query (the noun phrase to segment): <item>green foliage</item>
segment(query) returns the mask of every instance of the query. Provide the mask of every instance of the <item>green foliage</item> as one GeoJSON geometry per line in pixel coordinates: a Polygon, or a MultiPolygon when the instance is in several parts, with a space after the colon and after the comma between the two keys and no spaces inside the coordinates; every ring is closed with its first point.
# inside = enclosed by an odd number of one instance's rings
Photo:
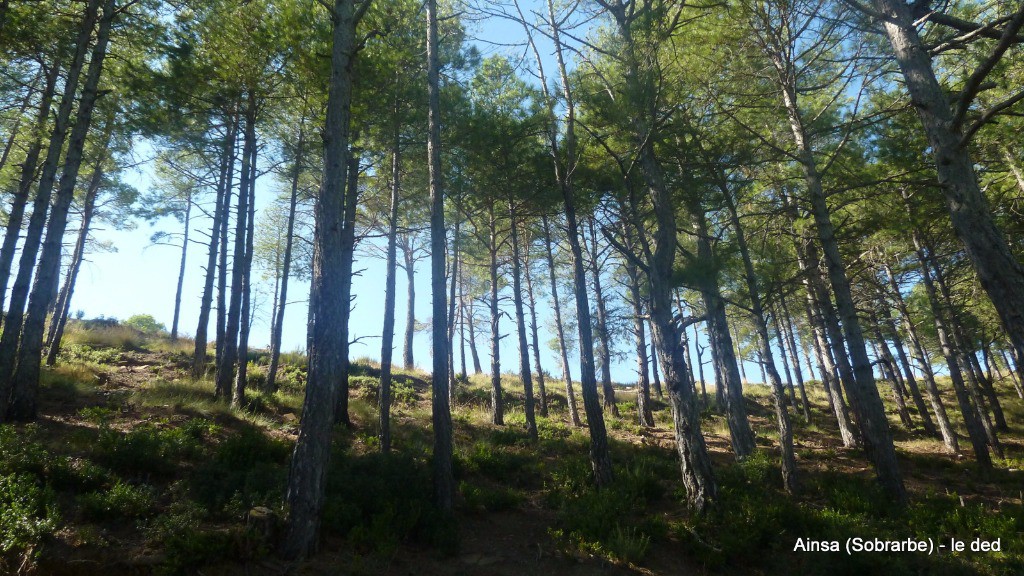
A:
{"type": "Polygon", "coordinates": [[[646,513],[648,504],[661,498],[665,492],[655,471],[657,467],[643,457],[627,462],[618,472],[613,486],[598,490],[592,483],[592,472],[587,458],[578,456],[566,460],[551,474],[546,502],[557,510],[557,527],[551,531],[554,537],[568,547],[628,562],[639,562],[646,554],[653,538],[662,538],[667,530],[660,520],[646,513]]]}
{"type": "Polygon", "coordinates": [[[463,496],[468,508],[475,511],[497,512],[515,509],[525,501],[524,495],[516,490],[500,486],[492,486],[472,484],[464,481],[459,484],[459,491],[463,496]]]}
{"type": "Polygon", "coordinates": [[[118,480],[110,489],[83,494],[79,499],[83,515],[87,519],[97,521],[114,521],[129,518],[139,518],[150,514],[155,504],[155,494],[152,487],[143,485],[135,486],[118,480]]]}
{"type": "Polygon", "coordinates": [[[97,440],[95,455],[99,462],[117,471],[127,473],[145,473],[168,474],[174,471],[179,459],[194,459],[202,454],[203,440],[211,430],[210,422],[200,419],[192,419],[178,426],[159,427],[152,424],[145,424],[127,431],[123,431],[102,425],[97,440]]]}
{"type": "Polygon", "coordinates": [[[44,539],[56,530],[59,519],[54,495],[49,489],[39,486],[35,478],[28,474],[0,474],[0,567],[8,566],[13,567],[18,566],[18,559],[35,554],[44,539]]]}
{"type": "Polygon", "coordinates": [[[146,532],[147,538],[151,543],[159,546],[166,554],[159,571],[165,574],[187,574],[192,573],[201,566],[230,557],[236,553],[236,539],[231,531],[203,529],[202,523],[206,516],[205,511],[188,500],[173,504],[168,512],[154,519],[146,532]]]}
{"type": "Polygon", "coordinates": [[[434,507],[431,477],[427,463],[406,456],[373,454],[358,456],[334,454],[328,476],[327,496],[323,516],[323,526],[328,531],[349,537],[359,552],[389,554],[399,543],[409,540],[430,545],[445,555],[454,553],[459,545],[453,519],[442,514],[434,507]]]}
{"type": "Polygon", "coordinates": [[[166,332],[166,327],[163,323],[157,322],[152,315],[146,314],[136,314],[123,321],[122,325],[133,328],[146,335],[157,335],[166,332]]]}
{"type": "Polygon", "coordinates": [[[234,513],[244,513],[254,506],[261,505],[273,508],[278,505],[283,494],[287,471],[285,464],[291,447],[283,442],[269,438],[257,428],[247,428],[224,439],[210,458],[203,461],[188,478],[190,495],[210,512],[220,512],[230,505],[234,513]]]}

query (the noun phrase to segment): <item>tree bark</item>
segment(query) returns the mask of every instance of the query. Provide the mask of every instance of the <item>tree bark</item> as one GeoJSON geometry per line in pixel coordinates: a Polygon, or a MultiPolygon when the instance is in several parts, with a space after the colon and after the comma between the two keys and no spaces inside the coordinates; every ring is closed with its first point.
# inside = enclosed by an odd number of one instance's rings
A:
{"type": "MultiPolygon", "coordinates": [[[[245,392],[248,380],[248,342],[251,326],[252,275],[251,271],[254,248],[255,192],[255,183],[257,176],[257,150],[255,137],[253,133],[253,143],[249,165],[248,191],[239,191],[248,195],[244,253],[242,276],[242,282],[240,316],[240,322],[238,338],[238,368],[235,374],[233,393],[231,399],[232,406],[243,407],[245,403],[245,392]]],[[[250,105],[255,107],[256,103],[254,98],[250,98],[250,105]]],[[[255,125],[255,113],[252,120],[255,125]]]]}
{"type": "Polygon", "coordinates": [[[385,296],[381,346],[380,379],[378,404],[379,408],[379,436],[381,453],[388,454],[391,448],[390,412],[391,402],[392,361],[394,346],[394,336],[396,293],[397,259],[397,233],[401,185],[401,156],[400,127],[396,125],[392,150],[391,182],[386,257],[385,296]]]}
{"type": "Polygon", "coordinates": [[[587,220],[590,235],[589,260],[590,269],[593,281],[596,312],[597,352],[600,363],[601,375],[601,383],[604,409],[611,415],[615,417],[619,416],[614,389],[612,385],[610,367],[611,361],[609,333],[607,327],[607,309],[601,281],[601,271],[598,260],[598,244],[592,218],[587,220]]]}
{"type": "Polygon", "coordinates": [[[412,237],[405,237],[402,243],[404,266],[407,282],[407,305],[406,322],[404,334],[403,359],[403,365],[406,370],[415,369],[413,345],[415,326],[415,257],[412,237]]]}
{"type": "Polygon", "coordinates": [[[950,422],[943,402],[936,383],[934,373],[922,346],[915,327],[909,316],[909,312],[903,299],[899,286],[889,266],[885,264],[884,268],[891,289],[893,298],[912,347],[912,352],[925,378],[925,387],[936,418],[945,448],[949,454],[959,454],[959,444],[957,435],[950,422]]]}
{"type": "Polygon", "coordinates": [[[873,463],[880,482],[883,487],[896,502],[902,504],[908,500],[896,455],[891,432],[873,375],[850,286],[836,237],[826,196],[798,106],[794,86],[782,85],[783,98],[789,117],[791,129],[810,199],[811,210],[825,258],[827,273],[834,293],[843,331],[850,355],[854,377],[847,388],[863,437],[865,451],[873,463]]]}
{"type": "Polygon", "coordinates": [[[646,338],[639,278],[639,272],[635,264],[627,258],[624,265],[628,281],[629,300],[633,310],[633,330],[636,341],[636,349],[638,380],[637,389],[637,406],[639,425],[645,427],[651,427],[655,425],[651,408],[650,385],[648,373],[648,351],[646,338]]]}
{"type": "Polygon", "coordinates": [[[184,228],[178,278],[175,295],[175,300],[172,324],[170,335],[171,342],[177,341],[181,302],[186,268],[187,252],[189,240],[191,221],[192,197],[191,191],[186,193],[186,208],[184,218],[184,228]]]}
{"type": "MultiPolygon", "coordinates": [[[[309,369],[299,433],[291,461],[287,494],[289,510],[286,533],[281,550],[283,557],[294,559],[303,558],[316,552],[319,542],[320,519],[330,456],[331,434],[338,390],[334,379],[345,369],[345,359],[341,354],[342,326],[349,303],[338,298],[343,282],[342,232],[344,213],[344,190],[349,162],[349,127],[351,115],[352,71],[358,17],[354,0],[335,0],[332,15],[332,42],[326,125],[323,132],[324,152],[324,169],[321,189],[316,200],[311,306],[314,310],[309,352],[309,369]]],[[[367,7],[369,0],[364,0],[359,6],[360,12],[367,7]]]]}
{"type": "Polygon", "coordinates": [[[428,156],[431,208],[431,244],[433,331],[432,418],[434,430],[434,446],[433,463],[436,503],[443,514],[450,514],[453,507],[455,488],[452,467],[452,428],[447,381],[448,375],[446,330],[447,326],[445,294],[445,234],[443,201],[444,197],[441,157],[441,131],[437,11],[436,0],[426,0],[427,17],[428,135],[428,156]]]}
{"type": "Polygon", "coordinates": [[[520,373],[524,388],[525,402],[525,415],[528,438],[535,441],[537,437],[537,429],[531,370],[523,301],[521,279],[523,272],[518,228],[519,226],[514,201],[509,199],[509,214],[511,226],[512,256],[513,272],[512,276],[513,284],[513,298],[517,327],[519,349],[520,373]]]}
{"type": "Polygon", "coordinates": [[[810,416],[809,405],[796,342],[792,320],[786,301],[785,294],[780,292],[779,306],[782,312],[782,321],[784,332],[780,332],[780,341],[784,339],[788,345],[788,349],[801,399],[801,405],[805,422],[810,422],[810,416]]]}
{"type": "Polygon", "coordinates": [[[928,50],[922,44],[909,6],[898,0],[874,0],[875,9],[885,15],[883,24],[928,141],[935,163],[940,187],[945,197],[954,230],[962,243],[982,286],[992,302],[1011,341],[1019,348],[1024,346],[1024,267],[1014,255],[994,220],[985,197],[979,186],[969,148],[961,124],[951,110],[948,93],[940,85],[933,69],[928,50]]]}
{"type": "Polygon", "coordinates": [[[555,263],[553,256],[552,243],[548,218],[544,215],[542,221],[544,232],[544,241],[548,263],[549,280],[551,289],[551,295],[561,362],[563,373],[563,379],[566,389],[567,407],[572,425],[578,427],[582,425],[579,417],[568,359],[568,353],[566,345],[556,278],[555,263]]]}
{"type": "MultiPolygon", "coordinates": [[[[530,315],[530,327],[534,364],[537,376],[537,385],[539,396],[539,412],[542,417],[548,417],[548,404],[544,372],[541,364],[539,346],[539,329],[536,310],[536,301],[533,286],[531,266],[531,247],[528,243],[524,256],[524,270],[527,292],[527,303],[530,315]]],[[[465,359],[463,353],[463,368],[464,370],[465,359]]]]}
{"type": "Polygon", "coordinates": [[[87,190],[82,211],[82,220],[78,237],[64,284],[56,303],[55,310],[50,322],[50,330],[46,343],[47,350],[46,365],[51,367],[55,364],[60,351],[61,340],[64,332],[78,275],[84,256],[95,206],[95,202],[104,176],[102,165],[106,158],[106,151],[104,151],[97,162],[87,190]]]}
{"type": "Polygon", "coordinates": [[[504,425],[504,401],[501,381],[500,354],[500,320],[498,274],[498,249],[497,226],[493,203],[489,208],[488,224],[489,228],[488,247],[489,263],[488,267],[489,275],[490,342],[491,352],[491,364],[490,368],[492,423],[496,425],[504,425]]]}
{"type": "Polygon", "coordinates": [[[196,331],[191,373],[193,378],[198,379],[206,372],[209,318],[214,294],[214,285],[217,269],[217,257],[221,247],[221,230],[226,228],[228,218],[230,199],[230,189],[229,180],[230,166],[233,162],[234,146],[237,134],[237,124],[233,116],[229,116],[226,127],[224,146],[221,158],[220,170],[207,259],[205,281],[200,303],[199,319],[196,331]]]}
{"type": "MultiPolygon", "coordinates": [[[[36,418],[36,401],[39,384],[41,356],[47,312],[55,295],[59,277],[62,245],[67,223],[67,218],[84,154],[86,139],[90,129],[112,25],[116,16],[114,0],[104,0],[102,17],[99,24],[74,124],[70,134],[59,185],[46,227],[46,237],[43,243],[24,320],[16,367],[8,373],[10,364],[0,363],[0,378],[10,377],[11,398],[7,411],[7,418],[18,421],[31,420],[36,418]]],[[[22,322],[10,322],[10,315],[4,329],[4,338],[20,326],[22,322]]],[[[107,126],[102,142],[105,147],[113,129],[111,120],[107,126]]],[[[28,237],[22,251],[28,252],[28,237]]],[[[42,183],[38,195],[43,195],[42,183]]],[[[15,295],[10,304],[15,307],[15,295]]],[[[23,272],[19,268],[19,281],[23,272]]],[[[47,187],[52,188],[52,179],[47,187]]]]}
{"type": "MultiPolygon", "coordinates": [[[[275,320],[271,338],[271,356],[267,374],[266,389],[271,393],[277,390],[277,372],[280,358],[284,319],[287,303],[289,279],[291,274],[291,266],[294,237],[294,228],[296,216],[299,184],[299,180],[302,173],[305,150],[304,115],[300,122],[298,139],[295,151],[295,162],[292,173],[289,201],[289,207],[280,285],[277,306],[273,312],[275,320]]],[[[394,295],[392,286],[391,314],[393,330],[394,310],[394,295]]],[[[393,266],[390,270],[392,277],[392,284],[394,279],[394,257],[389,263],[393,266]]],[[[389,236],[390,248],[393,249],[394,236],[389,236]]]]}
{"type": "Polygon", "coordinates": [[[44,132],[48,121],[61,64],[55,60],[46,75],[45,85],[41,94],[31,142],[21,165],[20,177],[17,189],[12,198],[2,246],[0,250],[0,311],[3,310],[18,240],[20,235],[25,209],[34,179],[43,144],[44,132]]]}
{"type": "MultiPolygon", "coordinates": [[[[47,146],[47,152],[40,174],[14,284],[12,288],[9,304],[4,320],[4,329],[0,341],[0,419],[4,418],[13,384],[10,379],[14,372],[25,319],[25,309],[47,218],[47,215],[77,90],[93,30],[99,15],[101,0],[89,0],[76,38],[75,51],[64,82],[64,89],[47,146]]],[[[21,187],[30,187],[35,170],[27,173],[23,169],[21,187]]]]}
{"type": "Polygon", "coordinates": [[[241,325],[242,303],[245,286],[244,276],[245,272],[246,244],[250,180],[252,176],[251,163],[254,156],[256,111],[254,97],[250,95],[246,106],[241,169],[240,169],[238,201],[235,226],[231,278],[231,292],[229,298],[223,341],[219,346],[221,353],[217,362],[215,380],[215,396],[229,403],[232,398],[236,364],[238,360],[239,333],[241,325]]]}

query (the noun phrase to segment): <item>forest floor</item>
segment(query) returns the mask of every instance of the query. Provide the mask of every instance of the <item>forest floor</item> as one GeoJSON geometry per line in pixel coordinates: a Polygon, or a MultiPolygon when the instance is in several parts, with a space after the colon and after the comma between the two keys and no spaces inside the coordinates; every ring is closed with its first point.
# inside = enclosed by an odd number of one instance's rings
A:
{"type": "MultiPolygon", "coordinates": [[[[321,555],[295,566],[281,561],[271,552],[279,533],[288,460],[299,422],[304,374],[300,358],[285,356],[279,392],[252,392],[246,408],[234,409],[214,398],[210,381],[187,378],[189,341],[175,344],[156,338],[113,338],[72,329],[59,365],[45,370],[38,422],[0,427],[0,572],[66,575],[175,574],[585,575],[770,574],[1024,574],[1024,405],[1007,382],[998,384],[1010,429],[1000,435],[1005,455],[991,471],[981,471],[971,460],[970,444],[962,437],[963,457],[944,454],[940,441],[901,426],[894,411],[889,415],[912,504],[902,509],[891,504],[877,486],[862,451],[842,448],[820,387],[810,384],[811,422],[793,413],[801,492],[791,497],[781,490],[770,398],[765,387],[750,385],[745,393],[760,452],[739,464],[731,454],[725,419],[709,406],[701,422],[715,465],[719,499],[713,511],[698,517],[685,509],[668,405],[655,401],[656,428],[637,427],[634,391],[618,390],[620,417],[606,416],[616,474],[615,486],[599,491],[589,483],[588,434],[567,424],[563,383],[547,382],[551,414],[539,419],[539,440],[531,443],[525,434],[520,381],[507,376],[505,427],[490,424],[489,381],[477,376],[459,385],[453,413],[458,497],[454,521],[441,517],[431,508],[429,387],[425,374],[402,371],[395,381],[394,455],[378,455],[375,365],[357,361],[351,384],[351,428],[338,427],[328,480],[321,555]],[[955,538],[967,543],[965,552],[846,553],[793,551],[798,538],[838,542],[843,551],[849,537],[886,540],[933,539],[936,546],[955,538]],[[1000,540],[1000,552],[971,552],[971,542],[1000,540]]],[[[252,385],[260,385],[266,359],[257,354],[250,369],[252,385]]]]}

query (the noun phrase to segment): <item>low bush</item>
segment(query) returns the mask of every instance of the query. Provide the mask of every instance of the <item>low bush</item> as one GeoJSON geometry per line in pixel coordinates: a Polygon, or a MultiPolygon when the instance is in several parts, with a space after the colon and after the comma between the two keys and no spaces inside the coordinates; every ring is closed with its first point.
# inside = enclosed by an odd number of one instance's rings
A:
{"type": "Polygon", "coordinates": [[[49,489],[40,486],[35,478],[29,474],[2,474],[0,478],[0,572],[10,569],[14,571],[27,564],[37,554],[43,541],[56,530],[59,519],[55,497],[49,489]]]}
{"type": "Polygon", "coordinates": [[[89,520],[109,522],[129,518],[138,518],[146,516],[152,512],[155,502],[154,490],[148,486],[134,486],[119,480],[110,489],[87,493],[79,497],[83,517],[89,520]]]}

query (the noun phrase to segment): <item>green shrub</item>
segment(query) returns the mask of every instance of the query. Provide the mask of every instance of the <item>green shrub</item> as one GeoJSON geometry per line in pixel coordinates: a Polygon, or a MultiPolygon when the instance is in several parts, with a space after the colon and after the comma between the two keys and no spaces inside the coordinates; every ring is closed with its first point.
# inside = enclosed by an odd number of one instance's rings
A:
{"type": "Polygon", "coordinates": [[[133,486],[118,480],[110,489],[84,494],[79,499],[83,515],[87,520],[102,521],[109,521],[127,518],[137,518],[146,516],[152,511],[155,501],[154,490],[148,486],[133,486]]]}
{"type": "Polygon", "coordinates": [[[133,328],[144,334],[151,335],[156,335],[166,332],[166,327],[163,323],[157,322],[152,315],[146,314],[136,314],[124,320],[121,324],[128,327],[133,328]]]}
{"type": "Polygon", "coordinates": [[[328,476],[327,496],[323,516],[323,527],[329,532],[350,537],[360,552],[386,554],[401,542],[409,540],[433,546],[444,555],[454,553],[458,546],[457,533],[452,518],[441,513],[435,508],[430,470],[426,462],[418,461],[404,455],[372,453],[360,456],[337,454],[333,455],[328,476]]]}
{"type": "Polygon", "coordinates": [[[467,507],[472,510],[490,512],[497,512],[515,509],[526,500],[523,494],[513,489],[498,486],[492,487],[472,484],[462,481],[459,487],[459,491],[464,497],[467,507]]]}
{"type": "Polygon", "coordinates": [[[44,539],[56,530],[59,518],[53,493],[47,488],[40,487],[34,478],[28,474],[0,474],[0,568],[7,566],[12,568],[21,565],[26,558],[35,555],[44,539]]]}
{"type": "Polygon", "coordinates": [[[258,504],[274,508],[281,499],[287,474],[285,465],[291,447],[283,442],[269,438],[257,429],[247,428],[223,440],[217,447],[212,456],[199,465],[188,479],[190,493],[194,499],[212,512],[220,512],[231,503],[234,512],[243,513],[258,504]]]}
{"type": "Polygon", "coordinates": [[[97,460],[116,471],[128,473],[145,473],[168,474],[174,471],[177,465],[177,460],[198,458],[203,452],[203,439],[214,429],[209,422],[201,419],[193,419],[179,426],[160,428],[151,424],[146,424],[125,432],[102,425],[97,441],[96,450],[97,460]]]}
{"type": "Polygon", "coordinates": [[[235,534],[228,530],[211,530],[202,528],[202,522],[205,518],[205,512],[193,503],[187,501],[174,504],[168,512],[154,519],[147,531],[147,539],[165,552],[165,559],[159,571],[166,574],[188,574],[207,564],[232,557],[237,553],[236,543],[238,539],[235,534]]]}

